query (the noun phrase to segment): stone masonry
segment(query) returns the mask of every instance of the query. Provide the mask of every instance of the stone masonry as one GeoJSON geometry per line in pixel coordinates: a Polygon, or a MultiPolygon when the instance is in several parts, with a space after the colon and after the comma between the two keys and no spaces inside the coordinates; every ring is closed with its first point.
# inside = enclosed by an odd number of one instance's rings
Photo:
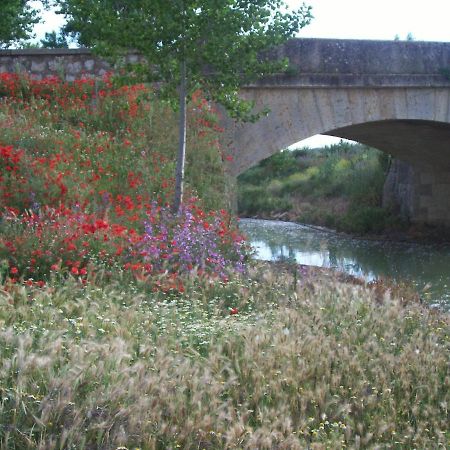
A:
{"type": "MultiPolygon", "coordinates": [[[[94,56],[90,50],[86,49],[27,49],[23,50],[0,50],[0,73],[5,72],[9,72],[26,73],[36,79],[41,79],[50,76],[59,76],[68,81],[73,81],[85,77],[100,77],[113,70],[112,66],[106,61],[94,56]]],[[[129,54],[126,61],[132,63],[138,61],[139,57],[137,54],[129,54]]]]}

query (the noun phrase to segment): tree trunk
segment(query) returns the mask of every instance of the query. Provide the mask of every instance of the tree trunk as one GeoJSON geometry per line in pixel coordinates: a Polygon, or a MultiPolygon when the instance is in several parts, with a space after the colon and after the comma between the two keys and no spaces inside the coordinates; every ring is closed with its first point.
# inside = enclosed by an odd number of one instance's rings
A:
{"type": "Polygon", "coordinates": [[[179,212],[183,200],[184,182],[185,155],[186,151],[186,129],[187,125],[186,102],[186,63],[184,60],[181,64],[181,76],[179,100],[180,113],[179,118],[179,142],[177,159],[176,174],[175,195],[172,210],[174,214],[179,212]]]}

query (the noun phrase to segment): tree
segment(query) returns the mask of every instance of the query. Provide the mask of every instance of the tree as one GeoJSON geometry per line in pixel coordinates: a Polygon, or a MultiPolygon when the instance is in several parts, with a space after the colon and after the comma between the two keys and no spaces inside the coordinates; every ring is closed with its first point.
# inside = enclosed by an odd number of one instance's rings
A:
{"type": "Polygon", "coordinates": [[[61,33],[57,33],[54,31],[50,32],[46,32],[45,34],[45,38],[40,41],[42,47],[45,48],[53,48],[51,49],[60,48],[68,48],[69,46],[66,36],[65,36],[61,33]]]}
{"type": "Polygon", "coordinates": [[[39,20],[36,10],[30,5],[30,1],[24,0],[1,0],[0,13],[0,48],[6,48],[16,41],[29,38],[33,25],[37,23],[39,20]]]}
{"type": "MultiPolygon", "coordinates": [[[[233,118],[247,120],[257,118],[252,112],[252,105],[238,98],[239,87],[260,77],[275,73],[287,68],[287,60],[271,60],[264,52],[285,42],[311,20],[311,8],[303,4],[298,10],[290,10],[282,0],[59,0],[60,10],[68,18],[65,33],[76,33],[81,44],[92,48],[101,55],[118,59],[131,49],[137,50],[149,64],[139,66],[148,81],[163,81],[160,94],[171,100],[179,112],[179,146],[177,162],[175,198],[172,209],[177,212],[182,202],[186,137],[186,104],[194,90],[201,89],[207,99],[222,104],[233,118]]],[[[140,71],[135,65],[134,72],[140,71]]]]}

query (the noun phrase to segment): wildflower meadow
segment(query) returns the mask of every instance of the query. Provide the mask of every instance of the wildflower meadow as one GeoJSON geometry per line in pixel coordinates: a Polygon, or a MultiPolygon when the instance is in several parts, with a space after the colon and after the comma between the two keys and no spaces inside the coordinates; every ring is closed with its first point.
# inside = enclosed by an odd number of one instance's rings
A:
{"type": "Polygon", "coordinates": [[[256,262],[229,209],[229,184],[222,162],[228,158],[219,145],[220,128],[214,111],[198,92],[190,103],[185,203],[177,215],[169,210],[173,193],[177,132],[174,112],[146,84],[120,85],[109,74],[101,80],[85,79],[69,83],[55,77],[35,81],[22,75],[2,73],[0,79],[0,449],[103,449],[107,450],[194,449],[338,449],[342,448],[437,449],[450,448],[450,322],[447,314],[426,308],[401,291],[369,289],[361,283],[344,283],[331,274],[303,268],[256,262]]]}
{"type": "MultiPolygon", "coordinates": [[[[101,82],[85,79],[70,84],[53,77],[38,81],[12,74],[2,74],[0,89],[3,97],[0,120],[4,130],[0,147],[1,176],[0,181],[2,209],[0,258],[3,262],[2,275],[5,282],[43,285],[50,275],[74,276],[85,282],[100,269],[109,271],[126,270],[135,278],[144,278],[157,290],[163,273],[172,281],[163,284],[175,290],[183,289],[180,275],[195,268],[209,276],[225,277],[229,267],[242,267],[245,254],[245,244],[225,209],[212,210],[200,202],[194,185],[179,215],[171,215],[168,206],[173,194],[173,160],[169,150],[154,142],[154,133],[149,132],[156,115],[162,113],[163,105],[153,111],[152,93],[143,85],[114,87],[108,76],[101,82]]],[[[203,160],[198,170],[205,169],[204,154],[208,154],[219,180],[213,184],[218,185],[225,177],[220,173],[218,145],[214,135],[216,126],[208,120],[207,103],[196,97],[192,112],[192,119],[197,141],[195,160],[203,160]]]]}

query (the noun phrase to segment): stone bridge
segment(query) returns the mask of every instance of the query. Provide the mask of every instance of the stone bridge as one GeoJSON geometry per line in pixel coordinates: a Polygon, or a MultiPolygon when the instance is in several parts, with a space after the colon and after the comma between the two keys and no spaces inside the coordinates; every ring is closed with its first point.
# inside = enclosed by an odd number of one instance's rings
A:
{"type": "Polygon", "coordinates": [[[450,226],[450,80],[443,75],[443,70],[450,70],[450,43],[309,39],[296,39],[277,50],[278,56],[288,56],[291,68],[287,74],[261,80],[254,85],[242,88],[242,96],[255,102],[257,108],[270,107],[270,114],[254,124],[235,123],[225,118],[225,141],[233,156],[231,172],[237,175],[276,152],[313,135],[324,134],[354,140],[389,153],[396,158],[385,185],[384,204],[397,204],[412,221],[439,225],[450,226]]]}
{"type": "MultiPolygon", "coordinates": [[[[255,102],[257,108],[270,107],[270,114],[254,124],[237,123],[223,115],[224,132],[223,141],[233,157],[230,167],[231,174],[236,176],[265,158],[301,140],[317,134],[325,134],[358,141],[391,154],[396,158],[386,182],[384,204],[397,204],[412,221],[439,225],[450,226],[450,80],[441,73],[450,67],[450,43],[309,39],[294,39],[276,50],[276,56],[288,56],[291,67],[287,74],[272,77],[242,89],[242,96],[255,102]]],[[[111,69],[106,62],[94,58],[88,50],[37,50],[0,50],[0,72],[23,70],[39,78],[44,76],[62,74],[70,81],[85,75],[98,76],[111,69]]],[[[130,55],[130,59],[138,59],[137,55],[130,55]]]]}

